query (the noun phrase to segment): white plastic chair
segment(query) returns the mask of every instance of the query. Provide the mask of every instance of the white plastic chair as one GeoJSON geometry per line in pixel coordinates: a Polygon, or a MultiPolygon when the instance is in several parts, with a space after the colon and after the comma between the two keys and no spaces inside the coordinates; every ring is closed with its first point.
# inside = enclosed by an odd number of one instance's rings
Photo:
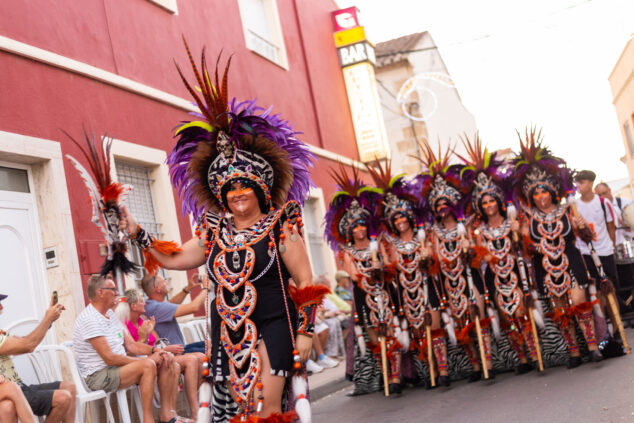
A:
{"type": "MultiPolygon", "coordinates": [[[[114,419],[111,408],[108,394],[104,390],[93,391],[89,390],[85,384],[79,373],[74,353],[68,346],[62,345],[41,345],[32,353],[28,354],[28,357],[38,378],[38,383],[44,383],[62,380],[63,378],[59,356],[60,354],[64,356],[67,361],[72,380],[76,387],[77,392],[75,417],[77,422],[86,422],[86,407],[91,403],[103,399],[107,416],[108,423],[114,423],[114,419]]],[[[97,404],[93,404],[94,406],[91,421],[99,421],[99,410],[97,404]]]]}
{"type": "MultiPolygon", "coordinates": [[[[111,395],[114,393],[117,399],[117,402],[121,423],[131,423],[131,419],[129,409],[126,392],[131,391],[131,398],[136,407],[136,410],[140,421],[142,421],[143,417],[142,407],[140,393],[138,385],[133,385],[127,388],[121,389],[111,393],[105,393],[105,391],[91,391],[85,384],[83,378],[80,378],[83,385],[88,392],[104,392],[108,406],[106,410],[110,417],[112,414],[110,402],[111,395]]],[[[62,344],[67,348],[72,349],[72,341],[66,341],[62,344]]],[[[74,359],[74,352],[71,350],[72,354],[74,359]]],[[[76,419],[77,422],[84,421],[76,419]]]]}
{"type": "Polygon", "coordinates": [[[184,337],[187,344],[200,341],[202,340],[195,326],[194,321],[187,321],[189,322],[179,324],[184,337]]]}

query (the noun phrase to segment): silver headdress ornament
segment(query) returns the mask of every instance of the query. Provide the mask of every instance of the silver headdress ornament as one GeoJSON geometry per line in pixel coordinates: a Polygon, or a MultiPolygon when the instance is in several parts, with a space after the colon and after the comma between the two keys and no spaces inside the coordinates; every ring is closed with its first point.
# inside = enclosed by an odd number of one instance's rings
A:
{"type": "Polygon", "coordinates": [[[472,204],[475,210],[479,210],[479,206],[482,198],[485,195],[490,195],[496,199],[502,204],[504,204],[504,194],[499,185],[494,182],[492,177],[481,171],[473,182],[472,194],[473,192],[472,204]]]}
{"type": "Polygon", "coordinates": [[[428,195],[428,202],[433,208],[439,200],[444,198],[450,202],[452,206],[456,206],[461,199],[461,195],[459,191],[448,183],[440,174],[436,174],[433,180],[432,184],[431,189],[428,195]]]}
{"type": "Polygon", "coordinates": [[[349,239],[350,235],[349,231],[357,224],[363,222],[367,224],[370,217],[370,212],[365,208],[354,198],[341,218],[338,225],[338,231],[342,237],[349,239]]]}

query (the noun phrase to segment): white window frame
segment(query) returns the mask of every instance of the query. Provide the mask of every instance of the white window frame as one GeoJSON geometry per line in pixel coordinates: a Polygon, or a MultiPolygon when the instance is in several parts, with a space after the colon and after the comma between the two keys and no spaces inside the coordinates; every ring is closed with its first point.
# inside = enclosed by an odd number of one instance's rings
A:
{"type": "MultiPolygon", "coordinates": [[[[157,222],[160,222],[164,240],[173,241],[180,245],[182,244],[173,189],[169,177],[168,167],[165,163],[166,157],[166,151],[125,141],[114,139],[111,148],[111,159],[112,163],[119,161],[146,166],[150,171],[150,177],[153,181],[152,188],[152,194],[156,205],[155,210],[157,222]]],[[[170,282],[170,293],[177,292],[187,285],[187,272],[166,270],[166,277],[170,282]]],[[[136,287],[133,275],[128,275],[125,279],[126,288],[136,287]]],[[[118,181],[116,173],[116,166],[112,166],[111,173],[113,180],[118,181]]]]}
{"type": "Polygon", "coordinates": [[[178,13],[177,0],[148,0],[148,1],[157,5],[163,9],[175,15],[179,14],[178,13]]]}
{"type": "Polygon", "coordinates": [[[266,17],[272,40],[265,40],[249,29],[247,25],[247,16],[248,0],[238,0],[238,2],[245,41],[247,48],[262,57],[287,70],[289,69],[287,56],[282,29],[276,0],[262,0],[266,11],[266,17]],[[259,50],[256,44],[258,38],[264,43],[273,45],[271,46],[277,49],[277,57],[273,58],[259,50]]]}

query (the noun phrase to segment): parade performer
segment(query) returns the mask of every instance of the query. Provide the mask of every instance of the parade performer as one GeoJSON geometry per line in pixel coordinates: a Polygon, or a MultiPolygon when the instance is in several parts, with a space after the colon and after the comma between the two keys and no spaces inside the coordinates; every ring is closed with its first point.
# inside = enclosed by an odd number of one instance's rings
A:
{"type": "MultiPolygon", "coordinates": [[[[585,339],[592,361],[600,361],[602,356],[598,349],[592,312],[595,301],[590,301],[585,290],[590,284],[583,258],[575,245],[575,232],[581,227],[585,226],[581,218],[572,216],[569,205],[560,203],[567,195],[574,192],[573,173],[564,160],[552,155],[548,148],[542,145],[541,132],[533,128],[526,131],[524,140],[520,139],[520,154],[512,161],[514,176],[514,190],[527,218],[522,230],[526,237],[530,236],[535,253],[532,260],[539,289],[547,294],[553,311],[552,318],[557,324],[566,342],[570,356],[568,363],[569,368],[577,367],[582,363],[581,354],[577,340],[573,320],[576,318],[585,339]]],[[[592,238],[591,232],[583,237],[592,238]]],[[[582,235],[588,231],[578,232],[582,235]]]]}
{"type": "Polygon", "coordinates": [[[386,272],[378,250],[376,208],[378,197],[369,187],[365,187],[359,178],[358,169],[354,168],[350,178],[342,164],[338,172],[333,172],[333,176],[340,190],[333,197],[325,217],[325,237],[332,249],[340,254],[345,271],[352,276],[354,284],[353,288],[355,311],[355,333],[357,337],[353,378],[355,386],[353,394],[358,395],[380,390],[381,370],[383,374],[384,388],[390,394],[401,394],[400,369],[401,345],[394,335],[393,317],[397,314],[394,305],[395,292],[391,289],[390,272],[386,272]],[[381,351],[381,342],[385,343],[385,351],[381,351]],[[377,362],[381,364],[382,369],[378,367],[377,362]]]}
{"type": "Polygon", "coordinates": [[[509,175],[504,173],[504,162],[498,158],[496,153],[489,153],[482,145],[477,133],[472,143],[468,139],[462,140],[468,155],[460,158],[466,163],[460,173],[464,186],[471,187],[470,197],[472,206],[480,223],[475,231],[477,246],[485,250],[484,259],[486,263],[485,282],[498,310],[502,327],[520,362],[517,373],[522,374],[531,371],[533,367],[529,360],[538,363],[538,347],[533,332],[532,316],[527,304],[533,304],[526,270],[523,260],[519,235],[519,223],[515,218],[516,211],[512,203],[506,205],[513,195],[509,175]]]}
{"type": "Polygon", "coordinates": [[[434,258],[439,264],[441,284],[438,295],[441,299],[443,307],[448,307],[451,316],[447,316],[445,323],[448,327],[448,336],[452,336],[450,328],[455,325],[457,341],[467,355],[472,368],[469,378],[470,383],[481,379],[483,372],[485,377],[493,378],[491,354],[490,318],[485,318],[485,289],[479,269],[471,267],[474,256],[474,246],[469,228],[473,216],[465,216],[465,192],[461,192],[458,168],[449,165],[450,153],[448,148],[444,153],[440,149],[437,156],[426,142],[420,146],[424,156],[421,161],[427,170],[417,175],[416,180],[432,216],[435,220],[431,228],[430,240],[434,258]],[[473,331],[477,341],[477,348],[470,335],[473,331]]]}
{"type": "Polygon", "coordinates": [[[119,223],[122,213],[122,208],[127,198],[130,186],[113,181],[111,177],[111,159],[110,152],[113,139],[104,136],[98,146],[93,134],[89,135],[84,128],[84,144],[80,143],[67,133],[63,131],[80,150],[82,154],[89,164],[90,172],[83,167],[77,159],[67,154],[66,156],[78,171],[88,190],[92,206],[92,212],[91,221],[99,227],[105,239],[107,247],[107,255],[100,272],[104,276],[112,273],[116,280],[119,293],[123,296],[123,275],[136,271],[137,266],[127,258],[128,238],[119,231],[119,223]]]}
{"type": "Polygon", "coordinates": [[[199,222],[195,237],[178,248],[174,243],[154,239],[127,214],[127,228],[136,243],[145,250],[146,266],[152,273],[158,264],[168,269],[191,270],[204,264],[214,287],[207,294],[213,301],[206,311],[212,329],[207,335],[208,367],[205,372],[213,381],[213,418],[203,397],[198,422],[212,418],[214,422],[277,422],[310,421],[310,413],[302,364],[310,354],[316,308],[329,288],[312,286],[311,267],[302,237],[302,221],[300,206],[312,185],[309,170],[313,160],[307,146],[299,140],[287,121],[257,106],[254,101],[229,100],[227,88],[228,61],[220,82],[217,63],[214,85],[206,65],[203,51],[200,71],[186,46],[198,87],[191,86],[180,70],[181,77],[200,110],[199,120],[184,123],[176,131],[179,140],[167,159],[173,184],[182,197],[183,212],[199,222]]]}
{"type": "Polygon", "coordinates": [[[414,363],[426,360],[429,367],[432,387],[436,382],[433,377],[439,374],[438,381],[440,385],[450,386],[447,363],[446,334],[441,325],[440,301],[436,294],[436,289],[430,287],[429,268],[431,261],[424,241],[425,233],[422,208],[415,194],[415,186],[405,180],[405,175],[392,176],[390,162],[384,166],[377,160],[373,166],[367,167],[380,195],[377,212],[386,228],[383,238],[385,249],[386,262],[391,264],[395,267],[400,315],[404,318],[401,324],[405,336],[410,336],[402,344],[407,342],[411,353],[403,358],[403,373],[405,377],[405,363],[407,358],[412,359],[414,363]],[[433,356],[435,356],[437,367],[434,363],[433,356]]]}

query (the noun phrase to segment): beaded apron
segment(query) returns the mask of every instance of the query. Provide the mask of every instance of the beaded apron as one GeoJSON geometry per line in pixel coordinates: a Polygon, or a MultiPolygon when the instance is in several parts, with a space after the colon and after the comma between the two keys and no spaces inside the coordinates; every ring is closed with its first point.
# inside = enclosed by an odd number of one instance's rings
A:
{"type": "Polygon", "coordinates": [[[422,259],[420,253],[420,243],[416,240],[404,241],[399,238],[387,235],[387,239],[395,249],[397,253],[397,261],[396,266],[398,270],[398,279],[399,283],[402,288],[402,304],[406,318],[410,326],[419,329],[423,327],[425,310],[428,300],[425,295],[424,286],[424,278],[419,266],[419,264],[422,259]]]}
{"type": "Polygon", "coordinates": [[[375,283],[372,277],[372,254],[369,248],[362,250],[355,249],[354,247],[345,247],[345,249],[351,256],[354,262],[358,275],[357,286],[365,292],[365,303],[369,311],[370,327],[377,327],[381,321],[380,316],[382,311],[384,312],[384,322],[391,322],[393,315],[390,304],[388,292],[384,289],[381,283],[375,283]],[[386,306],[381,310],[379,300],[386,306]]]}
{"type": "Polygon", "coordinates": [[[253,283],[267,271],[276,258],[275,244],[273,230],[284,211],[282,208],[270,213],[252,227],[251,231],[245,235],[245,231],[233,233],[229,218],[223,217],[213,222],[207,217],[210,229],[207,233],[207,263],[208,271],[216,282],[216,308],[221,319],[220,326],[220,342],[229,359],[230,384],[238,396],[238,402],[248,408],[253,402],[253,396],[262,368],[261,358],[257,350],[259,335],[255,323],[250,319],[257,302],[257,292],[253,283]],[[255,265],[255,251],[251,247],[266,237],[269,237],[269,255],[271,259],[268,266],[258,275],[252,275],[255,265]],[[210,251],[214,242],[220,250],[211,263],[210,251]]]}
{"type": "Polygon", "coordinates": [[[569,261],[565,251],[566,242],[564,237],[571,229],[569,222],[563,222],[566,218],[566,205],[558,205],[554,210],[549,213],[544,213],[536,209],[531,209],[531,232],[533,228],[532,222],[536,222],[537,235],[533,235],[539,239],[538,248],[539,252],[543,254],[542,261],[542,265],[546,273],[544,280],[544,284],[550,293],[556,297],[561,297],[570,291],[572,283],[571,276],[569,272],[569,261]]]}
{"type": "Polygon", "coordinates": [[[502,311],[509,316],[513,315],[520,305],[521,299],[521,294],[518,283],[519,281],[517,274],[514,270],[516,262],[515,256],[510,254],[512,245],[510,234],[511,234],[511,224],[507,218],[498,228],[492,228],[486,224],[480,225],[479,229],[481,234],[484,239],[487,251],[496,259],[494,263],[489,263],[489,267],[494,275],[494,283],[496,290],[496,298],[499,306],[502,311]]]}
{"type": "Polygon", "coordinates": [[[464,275],[465,269],[463,262],[460,257],[460,237],[457,227],[449,230],[437,223],[432,226],[432,230],[435,234],[434,241],[434,250],[439,260],[440,270],[444,277],[444,285],[448,295],[449,305],[453,316],[460,320],[464,316],[468,306],[468,299],[466,294],[467,282],[464,275]]]}

